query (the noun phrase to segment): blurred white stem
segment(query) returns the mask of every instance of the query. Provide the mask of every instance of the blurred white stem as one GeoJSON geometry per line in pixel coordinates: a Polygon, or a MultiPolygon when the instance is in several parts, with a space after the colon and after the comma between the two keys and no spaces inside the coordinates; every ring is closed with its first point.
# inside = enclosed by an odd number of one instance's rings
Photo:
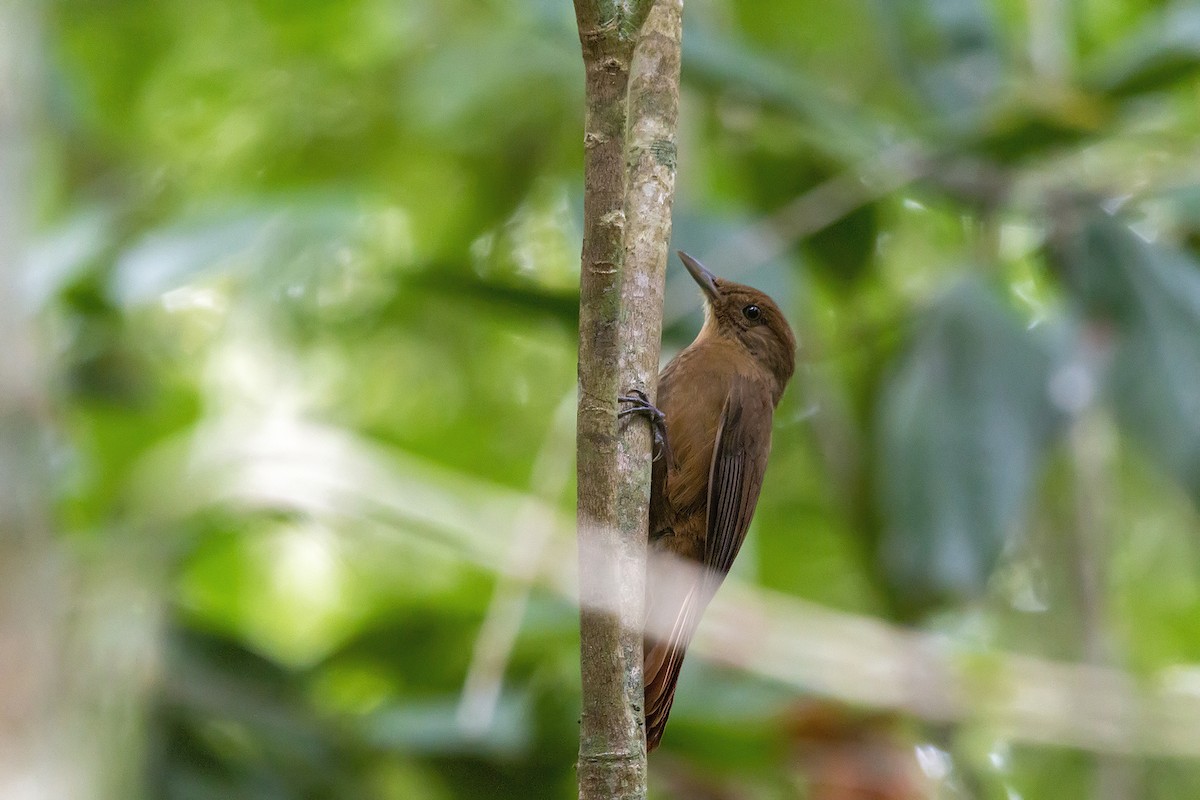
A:
{"type": "Polygon", "coordinates": [[[550,510],[563,495],[572,474],[572,460],[574,452],[573,427],[576,398],[572,392],[560,403],[545,441],[532,470],[530,498],[517,513],[504,571],[498,575],[495,591],[475,644],[457,714],[459,724],[470,733],[482,734],[491,726],[501,695],[503,680],[538,573],[545,560],[545,550],[557,529],[558,519],[550,510]]]}
{"type": "MultiPolygon", "coordinates": [[[[728,579],[709,609],[688,654],[735,666],[802,691],[870,708],[889,709],[935,721],[973,720],[1016,743],[1072,747],[1096,752],[1200,758],[1200,665],[1181,665],[1141,680],[1113,667],[1055,661],[1000,651],[982,652],[942,635],[898,627],[868,616],[846,613],[728,579]],[[912,681],[913,672],[938,676],[939,703],[931,704],[926,690],[912,681]]],[[[190,458],[193,470],[179,496],[157,491],[164,523],[174,515],[187,515],[199,505],[232,503],[308,514],[343,529],[364,530],[361,520],[384,520],[411,537],[425,536],[470,563],[505,574],[512,566],[506,542],[496,531],[513,530],[516,519],[532,510],[555,526],[536,569],[521,574],[574,602],[578,596],[572,521],[557,505],[384,449],[345,431],[302,422],[272,431],[248,419],[246,427],[203,427],[194,433],[185,455],[164,451],[161,458],[190,458]]],[[[688,565],[656,562],[656,580],[689,580],[688,565]]],[[[179,469],[156,460],[146,463],[148,475],[179,469]]],[[[651,630],[662,622],[649,618],[651,630]]]]}
{"type": "MultiPolygon", "coordinates": [[[[1089,408],[1084,410],[1073,422],[1069,435],[1075,480],[1075,561],[1084,650],[1088,662],[1100,667],[1113,667],[1116,663],[1116,649],[1110,635],[1111,623],[1108,602],[1108,583],[1105,568],[1111,561],[1110,535],[1115,486],[1112,475],[1116,439],[1110,423],[1097,411],[1089,408]]],[[[1096,759],[1092,794],[1098,800],[1127,800],[1134,796],[1134,773],[1127,757],[1111,754],[1099,754],[1096,759]]]]}
{"type": "Polygon", "coordinates": [[[1039,80],[1054,85],[1062,85],[1070,68],[1070,38],[1072,31],[1066,5],[1062,0],[1027,0],[1029,25],[1029,58],[1035,74],[1039,80]]]}
{"type": "Polygon", "coordinates": [[[1109,664],[1114,661],[1114,649],[1108,633],[1107,582],[1104,567],[1108,562],[1109,550],[1108,532],[1111,516],[1112,493],[1115,488],[1109,474],[1115,445],[1112,431],[1106,421],[1093,411],[1088,411],[1075,420],[1069,433],[1069,443],[1074,467],[1076,524],[1075,528],[1077,588],[1079,599],[1085,655],[1090,663],[1109,664]]]}

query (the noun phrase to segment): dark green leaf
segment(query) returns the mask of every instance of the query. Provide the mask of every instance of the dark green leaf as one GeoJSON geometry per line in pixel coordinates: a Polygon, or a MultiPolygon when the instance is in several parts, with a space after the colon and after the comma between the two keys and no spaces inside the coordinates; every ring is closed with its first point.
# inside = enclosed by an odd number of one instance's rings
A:
{"type": "Polygon", "coordinates": [[[1116,54],[1109,54],[1095,67],[1092,85],[1098,90],[1116,97],[1124,97],[1163,89],[1174,83],[1194,77],[1200,69],[1200,9],[1193,5],[1179,4],[1132,35],[1116,54]]]}
{"type": "MultiPolygon", "coordinates": [[[[775,212],[817,187],[846,172],[845,165],[812,154],[791,144],[787,147],[758,147],[747,154],[748,192],[754,199],[757,207],[767,213],[775,212]]],[[[865,202],[804,239],[806,250],[814,256],[814,264],[838,286],[852,286],[870,270],[880,224],[877,205],[865,202]]]]}
{"type": "Polygon", "coordinates": [[[880,547],[884,570],[894,588],[911,601],[975,594],[982,589],[1006,543],[1019,529],[1041,456],[1052,435],[1056,416],[1047,394],[1051,362],[1047,350],[988,287],[970,279],[950,292],[935,307],[883,390],[878,413],[878,491],[885,524],[880,547]]]}
{"type": "Polygon", "coordinates": [[[705,29],[689,27],[684,35],[688,43],[683,52],[683,79],[701,88],[739,92],[759,100],[766,106],[799,116],[820,131],[820,139],[827,151],[854,160],[872,154],[878,147],[877,132],[870,123],[811,78],[727,37],[720,37],[705,29]]]}
{"type": "Polygon", "coordinates": [[[1093,211],[1063,210],[1059,216],[1059,227],[1052,239],[1049,252],[1051,264],[1081,307],[1085,316],[1092,320],[1125,324],[1136,311],[1134,300],[1135,278],[1142,270],[1132,265],[1140,261],[1140,245],[1130,232],[1097,209],[1093,211]]]}
{"type": "Polygon", "coordinates": [[[1089,96],[1059,93],[1048,97],[1030,98],[992,113],[980,129],[971,133],[961,146],[981,153],[1003,162],[1011,162],[1043,154],[1048,150],[1076,144],[1090,137],[1100,135],[1111,117],[1107,104],[1098,102],[1089,96]]]}
{"type": "Polygon", "coordinates": [[[1121,425],[1142,442],[1148,453],[1172,471],[1196,500],[1200,501],[1200,277],[1200,263],[1183,252],[1163,243],[1145,241],[1118,219],[1097,210],[1061,240],[1054,253],[1072,291],[1092,320],[1114,325],[1117,336],[1110,378],[1110,391],[1121,425]]]}
{"type": "Polygon", "coordinates": [[[869,273],[876,247],[876,241],[879,228],[879,217],[876,204],[866,204],[807,238],[807,246],[816,257],[815,262],[836,284],[846,286],[852,285],[869,273]]]}
{"type": "Polygon", "coordinates": [[[952,130],[972,129],[994,101],[1002,87],[1006,69],[1002,45],[991,5],[983,0],[908,0],[904,2],[877,0],[875,5],[890,36],[889,42],[894,60],[938,119],[952,130]]]}

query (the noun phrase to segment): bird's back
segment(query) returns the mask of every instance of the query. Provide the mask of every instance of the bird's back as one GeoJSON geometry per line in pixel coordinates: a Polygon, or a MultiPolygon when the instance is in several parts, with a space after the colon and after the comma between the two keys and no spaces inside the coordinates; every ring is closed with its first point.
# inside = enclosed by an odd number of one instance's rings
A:
{"type": "MultiPolygon", "coordinates": [[[[658,403],[665,416],[670,457],[654,462],[650,522],[650,556],[669,554],[700,566],[704,565],[714,447],[723,418],[732,411],[748,420],[738,427],[738,441],[731,444],[746,450],[751,510],[755,504],[768,453],[773,400],[768,376],[753,362],[736,356],[737,344],[718,339],[697,341],[668,364],[660,377],[658,403]]],[[[701,614],[723,574],[714,581],[674,581],[649,578],[646,602],[649,632],[644,643],[645,708],[648,748],[656,747],[667,721],[684,653],[701,614]]]]}

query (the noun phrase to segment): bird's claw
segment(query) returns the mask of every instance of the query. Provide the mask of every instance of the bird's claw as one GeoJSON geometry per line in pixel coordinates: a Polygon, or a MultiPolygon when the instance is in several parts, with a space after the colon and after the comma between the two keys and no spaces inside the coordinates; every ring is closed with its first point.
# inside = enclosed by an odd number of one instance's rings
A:
{"type": "Polygon", "coordinates": [[[619,397],[618,401],[622,403],[629,403],[631,407],[618,411],[618,418],[634,414],[643,414],[650,420],[653,432],[655,447],[653,458],[656,461],[665,456],[670,462],[671,454],[666,429],[666,415],[652,403],[643,391],[636,389],[631,389],[628,394],[619,397]]]}
{"type": "Polygon", "coordinates": [[[665,414],[650,402],[646,394],[642,390],[634,389],[627,394],[618,398],[619,402],[632,404],[631,408],[624,409],[618,412],[618,418],[633,414],[641,413],[647,415],[656,426],[665,423],[665,414]]]}

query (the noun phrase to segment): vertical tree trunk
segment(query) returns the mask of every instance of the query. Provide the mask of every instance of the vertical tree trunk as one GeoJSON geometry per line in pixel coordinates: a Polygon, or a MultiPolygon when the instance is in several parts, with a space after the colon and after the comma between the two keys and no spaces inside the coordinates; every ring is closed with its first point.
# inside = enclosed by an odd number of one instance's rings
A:
{"type": "Polygon", "coordinates": [[[662,295],[674,181],[681,0],[610,2],[576,0],[575,7],[586,72],[584,239],[581,272],[578,428],[577,432],[578,524],[580,572],[582,705],[579,768],[580,799],[645,798],[646,782],[641,639],[651,439],[648,426],[638,420],[617,427],[617,396],[634,388],[654,394],[658,367],[662,295]]]}
{"type": "Polygon", "coordinates": [[[64,626],[62,577],[47,515],[49,479],[42,422],[48,415],[32,323],[21,299],[20,267],[29,213],[28,173],[33,156],[28,125],[32,66],[38,62],[34,21],[36,5],[18,0],[0,0],[0,340],[4,346],[0,364],[0,797],[39,800],[69,796],[72,765],[59,758],[60,662],[64,626]]]}

